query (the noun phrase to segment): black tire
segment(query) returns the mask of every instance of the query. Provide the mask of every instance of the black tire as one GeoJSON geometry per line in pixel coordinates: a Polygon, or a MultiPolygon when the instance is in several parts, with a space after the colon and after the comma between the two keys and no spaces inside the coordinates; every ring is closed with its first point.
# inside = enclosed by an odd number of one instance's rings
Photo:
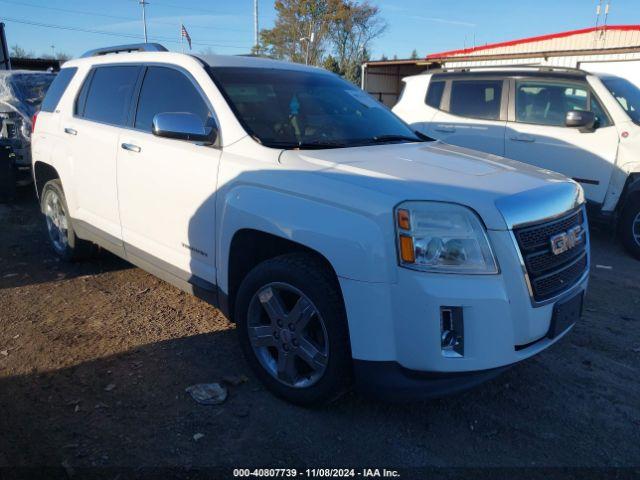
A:
{"type": "Polygon", "coordinates": [[[618,229],[619,236],[623,245],[628,252],[637,259],[640,260],[640,197],[636,196],[628,201],[623,210],[619,220],[618,229]]]}
{"type": "MultiPolygon", "coordinates": [[[[352,362],[346,314],[339,286],[335,277],[321,261],[311,255],[297,253],[280,256],[263,262],[250,271],[240,286],[235,303],[234,315],[243,353],[258,377],[274,394],[292,403],[308,406],[330,401],[346,391],[351,382],[352,362]],[[311,326],[323,324],[322,335],[327,341],[320,340],[321,347],[328,355],[322,357],[324,364],[322,373],[312,372],[288,378],[302,378],[301,383],[309,382],[313,375],[317,375],[313,384],[302,386],[291,386],[276,377],[280,372],[270,372],[264,364],[264,356],[274,355],[273,362],[279,363],[285,335],[289,330],[284,328],[280,331],[264,307],[263,298],[257,294],[274,285],[278,288],[294,288],[308,301],[314,312],[304,324],[311,326]],[[255,319],[255,308],[259,308],[268,328],[274,328],[274,338],[278,345],[265,347],[259,352],[254,349],[249,331],[251,322],[255,319]]],[[[278,296],[282,299],[288,294],[292,296],[290,304],[296,303],[295,294],[286,290],[278,296]]],[[[296,331],[291,345],[295,345],[295,334],[303,343],[307,334],[296,331]]],[[[291,360],[304,370],[306,363],[301,357],[291,360]]],[[[291,348],[298,352],[302,350],[301,344],[291,348]]],[[[291,317],[294,309],[284,308],[291,317]]],[[[290,350],[290,358],[296,357],[290,350]]],[[[287,303],[282,300],[282,307],[287,303]]]]}
{"type": "Polygon", "coordinates": [[[43,188],[40,198],[41,204],[41,211],[45,215],[50,243],[54,251],[62,260],[71,262],[85,259],[91,256],[95,251],[95,246],[90,242],[78,238],[73,227],[62,185],[59,179],[55,179],[46,183],[43,188]],[[60,236],[56,237],[55,230],[61,231],[61,228],[54,229],[48,213],[48,205],[52,195],[58,199],[58,203],[61,213],[66,220],[66,237],[63,242],[60,236]]]}

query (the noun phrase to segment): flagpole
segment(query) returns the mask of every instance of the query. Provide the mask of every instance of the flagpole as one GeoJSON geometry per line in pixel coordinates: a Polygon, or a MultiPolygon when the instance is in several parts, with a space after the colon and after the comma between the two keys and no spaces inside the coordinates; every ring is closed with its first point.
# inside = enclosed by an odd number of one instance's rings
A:
{"type": "Polygon", "coordinates": [[[183,24],[181,20],[180,25],[180,39],[181,53],[184,53],[184,47],[183,40],[184,42],[183,28],[183,24]]]}

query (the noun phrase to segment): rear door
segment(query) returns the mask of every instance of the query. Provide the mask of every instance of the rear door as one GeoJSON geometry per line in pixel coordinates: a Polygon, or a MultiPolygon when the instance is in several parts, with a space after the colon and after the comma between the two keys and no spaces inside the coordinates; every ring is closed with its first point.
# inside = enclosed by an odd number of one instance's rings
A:
{"type": "Polygon", "coordinates": [[[104,240],[113,241],[120,247],[121,230],[116,183],[116,159],[119,135],[127,128],[132,98],[141,69],[139,65],[107,65],[93,68],[88,74],[75,101],[74,114],[62,120],[62,126],[73,168],[73,177],[72,188],[75,195],[76,211],[72,213],[73,218],[82,222],[79,227],[93,227],[93,233],[101,236],[104,240]]]}
{"type": "Polygon", "coordinates": [[[499,155],[504,155],[504,139],[506,123],[508,96],[507,81],[500,78],[463,76],[459,75],[450,77],[446,83],[440,109],[433,118],[427,134],[448,143],[499,155]]]}
{"type": "Polygon", "coordinates": [[[176,67],[151,65],[146,68],[140,89],[132,129],[120,133],[117,150],[118,166],[118,190],[123,238],[127,255],[190,283],[206,288],[215,286],[215,197],[217,174],[221,151],[214,146],[206,146],[193,142],[158,137],[152,134],[152,120],[157,113],[186,112],[198,115],[206,122],[215,122],[213,109],[195,80],[185,71],[176,67]]]}
{"type": "Polygon", "coordinates": [[[603,202],[614,167],[618,145],[618,133],[602,104],[590,88],[587,83],[579,80],[522,78],[513,80],[513,101],[510,106],[509,120],[506,137],[506,156],[530,164],[561,173],[576,180],[583,186],[587,199],[598,204],[603,202]],[[591,110],[596,114],[598,127],[594,132],[582,132],[577,128],[565,128],[565,117],[567,112],[572,110],[591,110]]]}

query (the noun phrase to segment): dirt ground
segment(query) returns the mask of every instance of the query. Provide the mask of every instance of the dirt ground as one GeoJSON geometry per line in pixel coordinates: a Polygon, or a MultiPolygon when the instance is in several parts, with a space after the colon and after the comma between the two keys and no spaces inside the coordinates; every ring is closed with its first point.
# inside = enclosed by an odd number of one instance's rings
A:
{"type": "Polygon", "coordinates": [[[513,368],[495,380],[459,396],[422,403],[391,405],[349,394],[330,406],[309,410],[285,404],[265,391],[249,371],[236,344],[234,328],[217,310],[105,252],[89,263],[65,264],[57,261],[47,243],[44,225],[31,191],[25,191],[14,205],[0,205],[0,467],[52,465],[71,475],[84,467],[128,467],[140,472],[149,467],[170,467],[178,471],[213,466],[347,467],[640,467],[640,263],[628,257],[607,233],[593,232],[593,268],[584,319],[553,348],[513,368]],[[191,384],[221,380],[224,376],[246,374],[248,381],[231,389],[229,398],[222,406],[203,406],[194,402],[184,390],[191,384]]]}

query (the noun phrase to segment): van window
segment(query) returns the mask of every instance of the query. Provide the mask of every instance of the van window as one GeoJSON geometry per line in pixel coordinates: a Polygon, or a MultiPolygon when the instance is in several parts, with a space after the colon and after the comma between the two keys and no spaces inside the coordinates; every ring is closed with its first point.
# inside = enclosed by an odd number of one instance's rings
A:
{"type": "Polygon", "coordinates": [[[88,92],[83,115],[85,119],[116,125],[126,125],[128,117],[131,99],[140,70],[140,66],[107,66],[96,68],[88,92]]]}
{"type": "Polygon", "coordinates": [[[640,125],[640,89],[626,79],[615,77],[606,77],[601,79],[604,84],[617,101],[627,113],[629,115],[633,122],[640,125]]]}
{"type": "Polygon", "coordinates": [[[65,68],[60,71],[48,88],[47,92],[42,102],[40,110],[47,112],[54,112],[63,94],[77,71],[77,68],[65,68]]]}
{"type": "Polygon", "coordinates": [[[493,120],[498,120],[500,117],[500,113],[502,89],[503,84],[502,80],[461,80],[452,82],[450,108],[450,113],[465,117],[493,120]]]}
{"type": "MultiPolygon", "coordinates": [[[[574,110],[585,111],[589,109],[590,93],[586,86],[579,84],[518,81],[516,85],[516,122],[553,126],[564,126],[567,112],[574,110]]],[[[606,114],[596,98],[591,97],[591,109],[595,114],[600,127],[609,126],[610,122],[606,114]]]]}
{"type": "Polygon", "coordinates": [[[206,123],[211,122],[213,118],[209,108],[192,82],[182,73],[175,69],[164,67],[149,67],[145,75],[139,98],[134,128],[151,131],[154,116],[159,113],[178,112],[188,112],[197,115],[206,123]]]}
{"type": "Polygon", "coordinates": [[[434,82],[430,82],[426,96],[425,103],[430,106],[434,108],[439,109],[440,107],[445,85],[445,81],[438,81],[434,82]]]}

